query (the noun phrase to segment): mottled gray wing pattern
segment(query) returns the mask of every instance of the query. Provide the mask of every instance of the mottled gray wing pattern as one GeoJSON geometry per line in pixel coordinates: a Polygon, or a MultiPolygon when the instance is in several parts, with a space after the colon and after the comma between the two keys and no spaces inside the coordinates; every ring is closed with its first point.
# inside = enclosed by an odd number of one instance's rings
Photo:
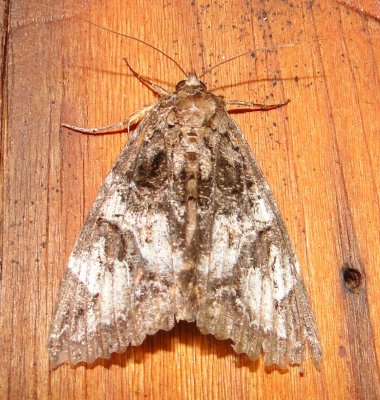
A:
{"type": "Polygon", "coordinates": [[[112,352],[123,352],[129,344],[140,345],[147,334],[153,334],[160,329],[170,330],[174,324],[174,316],[172,258],[170,236],[168,186],[169,175],[166,160],[164,137],[161,132],[166,116],[165,112],[157,112],[157,105],[144,119],[121,154],[99,193],[68,262],[67,272],[61,287],[59,299],[52,323],[49,337],[48,348],[53,367],[65,362],[73,364],[83,361],[90,362],[98,358],[109,358],[112,352]]]}
{"type": "Polygon", "coordinates": [[[306,343],[310,346],[312,359],[318,367],[321,357],[321,350],[317,336],[315,324],[300,274],[298,262],[292,248],[280,213],[261,170],[255,160],[243,135],[238,127],[224,110],[219,116],[215,126],[221,128],[213,134],[220,136],[216,152],[214,189],[212,209],[213,213],[213,221],[210,225],[210,242],[208,272],[196,320],[199,328],[203,334],[212,334],[219,339],[233,339],[235,352],[245,353],[252,359],[257,359],[263,349],[265,365],[275,364],[282,367],[292,364],[302,364],[304,358],[306,343]]]}

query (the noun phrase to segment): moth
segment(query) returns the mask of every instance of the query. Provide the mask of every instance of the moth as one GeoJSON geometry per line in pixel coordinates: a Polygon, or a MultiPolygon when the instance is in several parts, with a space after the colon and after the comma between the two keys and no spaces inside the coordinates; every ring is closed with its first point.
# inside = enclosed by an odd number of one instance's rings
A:
{"type": "Polygon", "coordinates": [[[148,335],[153,335],[159,330],[171,330],[177,321],[195,322],[201,333],[214,335],[218,339],[232,339],[234,350],[256,360],[263,351],[265,364],[283,367],[303,363],[307,345],[315,365],[319,366],[322,354],[314,319],[299,269],[299,265],[275,200],[242,132],[227,111],[227,105],[244,106],[252,109],[269,110],[285,104],[269,105],[240,102],[226,102],[223,97],[212,94],[196,74],[192,72],[177,84],[174,92],[170,93],[141,77],[129,66],[136,76],[160,95],[157,102],[120,123],[100,129],[81,129],[66,125],[71,128],[87,132],[96,132],[130,124],[142,119],[112,169],[99,192],[68,261],[67,272],[62,284],[49,335],[48,350],[52,367],[65,363],[91,362],[99,358],[109,358],[113,352],[123,353],[129,345],[139,346],[148,335]]]}

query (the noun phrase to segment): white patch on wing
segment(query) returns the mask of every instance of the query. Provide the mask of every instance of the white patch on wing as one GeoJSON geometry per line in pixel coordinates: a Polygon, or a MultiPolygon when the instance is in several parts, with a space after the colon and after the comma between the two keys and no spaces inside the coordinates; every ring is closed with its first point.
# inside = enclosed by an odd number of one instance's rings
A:
{"type": "Polygon", "coordinates": [[[261,326],[265,332],[269,332],[273,331],[273,299],[272,295],[273,283],[270,278],[268,279],[267,277],[263,279],[262,286],[263,287],[261,311],[261,326]]]}
{"type": "Polygon", "coordinates": [[[267,201],[266,197],[262,196],[261,198],[256,198],[255,201],[255,205],[253,209],[253,216],[255,220],[266,224],[270,225],[273,220],[274,216],[272,211],[269,206],[271,205],[267,201]]]}
{"type": "Polygon", "coordinates": [[[216,215],[214,222],[212,236],[212,245],[210,263],[210,269],[213,273],[213,278],[219,278],[230,274],[235,266],[239,257],[242,243],[241,240],[244,236],[242,230],[241,224],[236,215],[224,216],[226,215],[216,215]]]}
{"type": "Polygon", "coordinates": [[[103,267],[101,265],[104,261],[104,246],[105,238],[99,238],[99,240],[93,244],[92,250],[88,252],[86,251],[80,252],[78,255],[74,254],[71,255],[68,262],[68,269],[77,277],[79,282],[83,284],[90,293],[90,294],[94,295],[98,293],[102,283],[99,278],[102,274],[103,267]]]}
{"type": "MultiPolygon", "coordinates": [[[[124,219],[126,214],[127,208],[125,200],[125,197],[123,198],[121,190],[114,190],[111,194],[110,192],[106,203],[102,207],[100,215],[101,218],[112,223],[116,223],[124,219]]],[[[126,194],[124,191],[124,196],[126,194]]]]}
{"type": "Polygon", "coordinates": [[[248,272],[247,277],[245,282],[242,282],[242,293],[248,305],[250,312],[252,319],[253,317],[252,324],[257,327],[258,327],[260,323],[259,318],[258,319],[261,305],[262,297],[262,272],[260,268],[252,268],[248,272]]]}
{"type": "Polygon", "coordinates": [[[117,179],[117,175],[111,170],[107,176],[106,177],[105,182],[104,180],[104,185],[107,186],[113,185],[114,183],[117,179]]]}
{"type": "Polygon", "coordinates": [[[175,250],[173,250],[172,263],[173,267],[173,271],[177,272],[176,273],[180,272],[183,267],[183,258],[184,260],[183,253],[183,249],[175,250]]]}
{"type": "MultiPolygon", "coordinates": [[[[112,319],[114,314],[122,315],[124,310],[128,307],[128,290],[131,286],[131,278],[128,266],[128,259],[120,260],[116,258],[108,259],[105,251],[106,238],[101,236],[93,244],[91,250],[77,254],[72,254],[68,263],[68,268],[77,278],[79,283],[83,284],[92,296],[99,294],[101,299],[99,303],[103,324],[112,324],[112,319]]],[[[146,269],[153,269],[160,274],[165,275],[172,272],[173,264],[173,257],[169,238],[169,223],[167,217],[160,213],[148,214],[124,213],[122,217],[124,221],[120,222],[120,217],[113,217],[123,208],[123,202],[119,201],[118,193],[114,192],[112,196],[114,207],[107,206],[103,208],[104,212],[102,216],[106,221],[117,223],[122,231],[131,231],[134,237],[146,269]]],[[[86,317],[87,332],[96,332],[99,321],[96,313],[89,310],[86,317]]],[[[182,264],[182,258],[179,253],[176,258],[178,264],[182,264]]]]}
{"type": "Polygon", "coordinates": [[[165,275],[172,270],[173,260],[172,250],[170,242],[170,233],[168,217],[162,213],[139,214],[135,213],[127,212],[124,219],[123,229],[126,229],[132,232],[134,236],[140,253],[143,259],[146,263],[146,268],[152,268],[165,275]]]}
{"type": "MultiPolygon", "coordinates": [[[[242,291],[252,319],[252,325],[257,326],[261,325],[265,332],[272,331],[273,327],[274,314],[276,311],[274,308],[274,300],[281,301],[287,296],[294,286],[295,282],[293,267],[290,261],[289,257],[284,256],[279,248],[272,244],[270,247],[270,256],[268,264],[269,268],[264,272],[260,266],[249,269],[245,282],[242,282],[242,291]]],[[[286,338],[286,315],[282,313],[276,313],[276,327],[277,333],[281,338],[286,338]]]]}
{"type": "MultiPolygon", "coordinates": [[[[111,319],[115,311],[122,310],[126,307],[127,296],[125,294],[130,286],[131,280],[129,274],[128,264],[127,260],[120,260],[116,258],[109,260],[105,253],[105,247],[106,239],[100,236],[99,239],[95,242],[91,251],[87,252],[83,252],[78,255],[72,255],[69,260],[68,267],[70,271],[77,277],[79,283],[83,284],[89,293],[94,296],[99,295],[102,301],[99,303],[101,307],[100,313],[102,317],[102,323],[107,324],[112,324],[111,319]],[[109,267],[112,266],[112,273],[109,267]]],[[[87,312],[86,316],[87,332],[96,332],[99,321],[94,309],[90,308],[87,312]]]]}
{"type": "Polygon", "coordinates": [[[273,244],[270,247],[270,256],[269,265],[273,265],[273,274],[272,279],[276,284],[273,295],[276,300],[280,301],[284,299],[288,294],[293,287],[295,282],[293,276],[293,265],[289,262],[289,258],[284,256],[281,250],[273,244]]]}
{"type": "Polygon", "coordinates": [[[197,268],[198,271],[205,276],[209,273],[210,267],[210,258],[207,254],[201,253],[203,254],[200,254],[199,260],[197,268]]]}

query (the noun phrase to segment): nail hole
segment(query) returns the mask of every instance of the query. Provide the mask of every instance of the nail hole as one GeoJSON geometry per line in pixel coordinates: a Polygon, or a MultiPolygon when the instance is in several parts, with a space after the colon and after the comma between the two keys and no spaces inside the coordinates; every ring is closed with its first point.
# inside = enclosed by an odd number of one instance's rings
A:
{"type": "Polygon", "coordinates": [[[342,270],[342,274],[345,287],[350,291],[354,292],[357,291],[362,284],[363,276],[361,272],[357,269],[346,266],[344,266],[342,270]]]}

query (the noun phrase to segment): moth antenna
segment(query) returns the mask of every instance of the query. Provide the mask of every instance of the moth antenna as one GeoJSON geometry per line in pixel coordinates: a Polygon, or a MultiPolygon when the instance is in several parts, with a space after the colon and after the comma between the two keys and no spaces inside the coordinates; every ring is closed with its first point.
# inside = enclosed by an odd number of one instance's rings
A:
{"type": "Polygon", "coordinates": [[[202,78],[207,74],[216,68],[226,63],[234,60],[248,54],[252,54],[253,57],[255,55],[254,51],[250,50],[248,51],[243,53],[228,59],[221,62],[211,67],[203,73],[201,74],[199,78],[201,79],[202,78]]]}
{"type": "Polygon", "coordinates": [[[139,39],[130,35],[118,32],[107,28],[90,21],[82,18],[77,18],[87,23],[105,31],[125,37],[129,39],[134,40],[147,46],[155,50],[160,53],[160,54],[165,56],[177,66],[186,77],[188,75],[185,71],[177,61],[163,51],[151,44],[141,39],[139,39]]]}
{"type": "Polygon", "coordinates": [[[124,60],[131,71],[140,81],[154,92],[160,96],[162,97],[170,94],[168,91],[154,83],[142,76],[135,70],[132,67],[128,61],[125,57],[124,60]]]}
{"type": "Polygon", "coordinates": [[[199,77],[200,79],[204,77],[207,74],[216,68],[226,63],[234,60],[249,54],[251,54],[252,58],[254,58],[257,51],[274,51],[281,48],[294,47],[292,46],[300,44],[303,42],[295,42],[290,44],[280,45],[275,47],[269,48],[259,48],[254,50],[250,50],[233,57],[232,57],[217,64],[211,67],[200,75],[199,77]]]}

